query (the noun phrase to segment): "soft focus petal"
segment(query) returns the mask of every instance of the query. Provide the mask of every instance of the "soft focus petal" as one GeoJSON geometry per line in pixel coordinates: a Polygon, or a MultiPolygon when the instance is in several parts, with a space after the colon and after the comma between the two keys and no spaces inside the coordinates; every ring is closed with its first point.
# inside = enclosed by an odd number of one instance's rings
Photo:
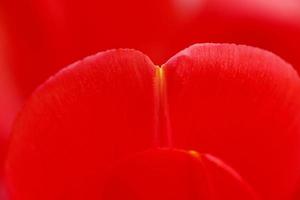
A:
{"type": "Polygon", "coordinates": [[[82,1],[64,0],[33,0],[29,1],[15,0],[2,0],[0,4],[1,18],[4,22],[3,27],[7,36],[6,40],[7,44],[5,50],[8,64],[2,67],[4,71],[8,72],[0,75],[0,83],[8,80],[17,90],[12,90],[10,86],[2,85],[5,90],[0,90],[0,95],[7,97],[13,92],[13,96],[5,100],[4,110],[13,109],[0,115],[0,129],[5,129],[5,135],[10,131],[10,123],[3,119],[10,119],[15,117],[14,112],[20,107],[13,102],[25,99],[41,83],[54,73],[63,67],[85,56],[103,50],[114,48],[136,48],[146,53],[158,64],[162,63],[176,52],[193,43],[206,42],[230,42],[257,46],[275,52],[293,65],[296,69],[300,69],[300,59],[298,55],[300,51],[300,0],[275,0],[271,1],[255,0],[162,0],[111,0],[107,1],[89,0],[82,1]]]}
{"type": "Polygon", "coordinates": [[[15,115],[19,106],[18,92],[17,91],[10,72],[7,66],[7,52],[5,51],[7,43],[6,39],[7,39],[6,33],[3,30],[3,24],[1,16],[1,11],[0,14],[0,200],[6,200],[5,195],[3,175],[3,164],[6,156],[8,143],[9,133],[15,115]]]}
{"type": "Polygon", "coordinates": [[[299,200],[300,198],[300,182],[299,180],[298,185],[296,192],[294,193],[293,200],[299,200]]]}
{"type": "Polygon", "coordinates": [[[167,107],[169,114],[169,131],[173,138],[173,146],[184,149],[191,148],[201,152],[208,152],[219,157],[232,166],[257,190],[268,200],[274,200],[291,199],[291,195],[295,192],[296,183],[300,176],[300,79],[292,67],[273,54],[256,48],[226,44],[204,44],[202,45],[195,45],[181,52],[169,60],[163,67],[165,72],[167,97],[167,107]]]}
{"type": "Polygon", "coordinates": [[[99,181],[103,175],[103,170],[114,160],[134,152],[142,151],[154,145],[154,127],[155,123],[153,89],[155,67],[147,57],[137,51],[129,50],[112,50],[89,57],[68,67],[49,80],[36,91],[25,106],[14,127],[13,138],[8,158],[7,173],[10,191],[14,200],[34,200],[99,199],[99,181]]]}
{"type": "Polygon", "coordinates": [[[164,200],[168,199],[177,200],[242,200],[255,200],[257,199],[248,186],[243,180],[224,163],[210,156],[202,155],[192,151],[187,151],[164,149],[154,149],[130,157],[117,163],[108,174],[103,188],[104,200],[114,200],[118,199],[131,200],[164,200]]]}
{"type": "MultiPolygon", "coordinates": [[[[291,199],[295,193],[299,174],[300,158],[298,148],[300,141],[299,133],[300,97],[300,80],[295,70],[281,59],[273,54],[256,48],[226,44],[204,44],[190,47],[171,58],[162,68],[157,68],[144,54],[131,50],[115,50],[97,54],[74,64],[63,70],[40,87],[28,101],[15,124],[7,168],[7,174],[10,192],[15,200],[64,199],[99,199],[101,195],[102,181],[106,178],[108,168],[117,160],[123,159],[135,153],[158,146],[171,147],[182,149],[193,149],[215,155],[231,165],[245,178],[264,199],[291,199]]],[[[251,189],[239,175],[217,158],[207,155],[207,159],[214,164],[208,166],[210,174],[219,174],[212,177],[215,198],[244,199],[255,197],[251,189]],[[219,172],[215,165],[225,169],[228,173],[219,172]],[[232,193],[233,189],[240,192],[232,193]]],[[[160,159],[161,153],[152,159],[160,159]]],[[[126,194],[132,197],[129,189],[126,194]]],[[[202,198],[207,198],[205,191],[202,198]]],[[[166,196],[171,194],[166,190],[166,196]]],[[[120,175],[131,172],[126,171],[120,175]]]]}

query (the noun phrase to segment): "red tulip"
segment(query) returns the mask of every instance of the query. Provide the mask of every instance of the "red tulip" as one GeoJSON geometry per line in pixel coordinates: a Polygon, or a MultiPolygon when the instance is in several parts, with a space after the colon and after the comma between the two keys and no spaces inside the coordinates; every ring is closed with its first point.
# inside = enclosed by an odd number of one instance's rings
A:
{"type": "Polygon", "coordinates": [[[7,174],[11,196],[16,200],[65,199],[99,199],[105,193],[105,199],[151,199],[208,199],[211,194],[219,200],[236,199],[255,199],[251,190],[250,185],[263,200],[291,200],[296,191],[296,184],[300,177],[300,153],[298,149],[300,142],[300,79],[292,67],[272,53],[251,47],[225,44],[205,44],[193,46],[175,55],[160,68],[154,65],[147,56],[133,50],[111,50],[94,55],[65,68],[42,85],[27,102],[14,125],[13,136],[8,157],[7,174]],[[231,166],[243,177],[244,181],[225,165],[204,153],[209,153],[223,160],[231,166]],[[196,159],[188,153],[189,149],[203,152],[206,160],[196,159]],[[170,150],[147,150],[156,148],[181,149],[186,151],[170,150]],[[208,159],[213,171],[205,169],[208,159]]]}
{"type": "Polygon", "coordinates": [[[1,98],[6,98],[4,106],[0,101],[0,110],[7,110],[1,116],[0,129],[4,129],[7,136],[12,121],[19,106],[18,101],[28,96],[34,88],[55,72],[64,66],[82,57],[104,49],[123,47],[139,49],[148,55],[157,63],[162,63],[176,52],[192,43],[203,42],[230,42],[261,47],[276,53],[292,64],[296,69],[300,69],[300,59],[298,55],[300,51],[300,0],[275,0],[271,1],[257,0],[145,0],[111,0],[107,1],[89,0],[82,1],[66,0],[33,0],[29,1],[13,0],[2,0],[0,5],[2,26],[8,38],[5,40],[8,44],[6,49],[8,64],[1,67],[0,72],[5,71],[11,75],[0,75],[0,83],[7,81],[4,85],[13,85],[15,90],[4,86],[4,90],[0,89],[1,98]]]}

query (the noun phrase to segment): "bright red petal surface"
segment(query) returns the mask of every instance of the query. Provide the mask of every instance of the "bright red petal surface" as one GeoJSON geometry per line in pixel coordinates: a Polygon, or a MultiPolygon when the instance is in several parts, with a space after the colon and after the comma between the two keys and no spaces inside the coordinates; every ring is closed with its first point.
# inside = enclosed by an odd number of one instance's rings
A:
{"type": "Polygon", "coordinates": [[[276,56],[263,50],[243,46],[231,45],[205,44],[203,45],[195,45],[181,52],[169,60],[163,67],[165,72],[168,103],[169,123],[173,146],[184,149],[194,149],[200,152],[208,152],[221,158],[232,166],[266,199],[274,200],[291,199],[291,195],[295,192],[296,183],[300,176],[300,153],[299,149],[300,141],[300,79],[292,67],[276,56]]]}
{"type": "Polygon", "coordinates": [[[161,149],[157,149],[138,154],[120,162],[116,165],[108,175],[103,188],[104,200],[111,200],[121,199],[130,200],[154,200],[152,199],[163,200],[169,199],[176,200],[208,200],[212,199],[217,200],[253,200],[257,199],[245,182],[229,170],[227,165],[219,161],[217,162],[209,156],[205,155],[199,155],[195,152],[161,149]]]}
{"type": "Polygon", "coordinates": [[[154,126],[155,122],[153,88],[155,67],[148,58],[139,52],[131,50],[112,50],[89,57],[70,66],[49,80],[34,94],[24,108],[15,125],[13,138],[8,161],[8,181],[13,199],[34,200],[99,199],[99,182],[107,165],[114,160],[135,152],[142,151],[154,145],[154,126]]]}
{"type": "Polygon", "coordinates": [[[300,68],[300,60],[298,54],[300,50],[300,0],[278,0],[274,1],[254,0],[168,0],[164,1],[158,0],[111,0],[107,1],[89,0],[82,1],[66,0],[33,0],[29,1],[11,0],[3,0],[0,4],[1,29],[4,29],[7,36],[5,40],[8,44],[5,49],[7,53],[6,58],[9,62],[3,70],[9,73],[0,75],[0,84],[6,80],[16,88],[12,89],[5,84],[1,85],[6,89],[0,91],[0,95],[6,98],[13,92],[13,96],[5,99],[6,103],[0,109],[5,111],[0,114],[0,128],[5,130],[3,134],[7,135],[11,127],[11,121],[20,105],[15,103],[29,96],[34,89],[51,75],[68,64],[85,56],[103,50],[122,47],[139,49],[146,53],[159,65],[176,52],[190,44],[202,42],[229,42],[245,44],[261,47],[275,52],[294,65],[296,69],[300,68]]]}
{"type": "Polygon", "coordinates": [[[13,121],[15,115],[20,104],[18,97],[19,97],[19,93],[16,88],[12,76],[11,72],[7,66],[7,57],[6,47],[7,43],[6,42],[7,36],[2,27],[2,19],[0,13],[0,199],[3,199],[2,193],[3,165],[4,161],[7,151],[9,132],[11,128],[13,121]]]}
{"type": "MultiPolygon", "coordinates": [[[[298,148],[300,141],[299,129],[300,101],[300,79],[292,67],[273,54],[256,48],[225,44],[204,44],[190,47],[171,58],[160,70],[145,55],[132,50],[114,50],[101,53],[78,62],[63,70],[40,87],[28,101],[16,122],[7,167],[7,174],[10,191],[14,200],[67,199],[98,199],[102,197],[102,191],[110,168],[117,160],[130,159],[112,172],[126,179],[126,184],[117,185],[126,197],[134,199],[140,190],[145,191],[139,195],[150,193],[150,185],[157,193],[152,193],[153,198],[160,193],[166,177],[174,177],[174,191],[180,198],[187,194],[187,187],[181,189],[179,180],[185,177],[183,172],[186,167],[184,160],[188,157],[186,153],[172,152],[147,153],[131,160],[130,156],[148,149],[160,146],[205,152],[215,155],[231,165],[245,178],[264,199],[271,200],[291,199],[296,192],[296,185],[299,178],[300,155],[298,148]],[[158,165],[157,179],[146,172],[158,165]],[[146,181],[141,183],[140,176],[144,176],[146,181]],[[137,165],[137,171],[130,168],[137,165]],[[159,179],[161,183],[153,184],[159,179]]],[[[205,155],[208,180],[212,180],[214,192],[208,193],[206,189],[199,194],[204,199],[213,194],[216,199],[252,199],[254,195],[251,189],[236,172],[215,157],[205,155]]],[[[170,196],[172,187],[170,185],[162,195],[170,196]]],[[[118,198],[109,192],[105,198],[118,198]]],[[[116,188],[108,185],[107,191],[116,188]]],[[[204,172],[200,165],[199,173],[204,172]]]]}

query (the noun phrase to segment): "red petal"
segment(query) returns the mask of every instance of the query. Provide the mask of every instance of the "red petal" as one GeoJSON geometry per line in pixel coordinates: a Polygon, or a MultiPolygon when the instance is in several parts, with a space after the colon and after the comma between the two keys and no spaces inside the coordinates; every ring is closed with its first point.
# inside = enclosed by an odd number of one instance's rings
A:
{"type": "Polygon", "coordinates": [[[211,156],[203,155],[193,152],[174,150],[158,149],[141,153],[124,160],[116,165],[108,176],[104,184],[103,191],[104,197],[98,199],[113,200],[119,199],[132,200],[164,200],[168,199],[177,200],[208,200],[212,199],[217,200],[252,200],[257,199],[248,187],[245,182],[238,177],[231,169],[229,171],[227,165],[219,161],[215,162],[215,158],[211,159],[211,156]]]}
{"type": "MultiPolygon", "coordinates": [[[[3,161],[6,154],[7,146],[9,135],[13,121],[14,118],[17,112],[17,108],[20,107],[19,99],[17,98],[16,91],[13,85],[10,81],[9,76],[5,73],[5,69],[3,69],[1,61],[1,57],[0,60],[0,181],[2,175],[3,161]]],[[[0,52],[0,57],[1,55],[1,50],[0,52]]]]}
{"type": "MultiPolygon", "coordinates": [[[[300,69],[300,60],[298,54],[300,50],[300,0],[278,0],[274,1],[254,0],[168,0],[164,1],[158,0],[111,0],[107,1],[91,0],[80,1],[60,0],[33,0],[29,1],[15,0],[1,0],[1,12],[2,28],[6,28],[7,36],[6,41],[10,43],[5,50],[9,55],[9,63],[7,71],[12,74],[17,88],[16,95],[21,99],[28,96],[36,86],[62,67],[82,57],[101,50],[105,50],[110,48],[127,47],[139,49],[148,54],[156,63],[161,63],[181,49],[195,42],[230,42],[246,44],[261,47],[275,52],[293,64],[295,68],[300,69]]],[[[15,116],[3,111],[3,118],[10,118],[15,116]]],[[[18,109],[18,106],[10,103],[8,108],[18,109]]],[[[7,122],[0,119],[0,123],[10,128],[7,122]]],[[[6,92],[1,90],[0,96],[8,96],[6,92]]]]}
{"type": "Polygon", "coordinates": [[[210,153],[219,157],[231,165],[267,199],[274,200],[291,199],[292,192],[294,193],[296,181],[300,178],[300,153],[299,149],[300,143],[300,79],[292,67],[273,54],[262,50],[245,46],[209,44],[195,45],[181,52],[169,60],[164,67],[165,71],[170,125],[173,139],[173,146],[184,149],[188,148],[210,153]]]}
{"type": "MultiPolygon", "coordinates": [[[[27,103],[16,124],[8,164],[8,177],[13,198],[34,200],[42,199],[77,198],[81,199],[87,196],[99,197],[99,180],[103,180],[107,165],[124,156],[152,147],[156,144],[165,144],[187,149],[194,149],[214,154],[228,162],[236,169],[267,199],[290,199],[295,192],[296,182],[299,177],[300,156],[297,148],[299,144],[300,81],[296,72],[286,63],[272,54],[258,49],[243,46],[229,45],[212,45],[197,45],[181,52],[168,61],[160,72],[165,71],[165,76],[161,73],[159,82],[155,82],[155,67],[147,57],[137,52],[129,50],[121,50],[104,52],[75,64],[61,72],[41,87],[27,103]],[[163,132],[157,137],[157,130],[163,132]],[[171,138],[171,144],[164,141],[171,138]],[[152,87],[158,83],[159,88],[152,87]],[[156,109],[158,101],[161,105],[156,109]],[[155,97],[154,92],[160,95],[155,97]]],[[[220,188],[232,185],[223,179],[223,175],[218,175],[215,179],[220,188]]],[[[232,195],[231,190],[221,189],[216,193],[221,196],[232,195]]],[[[207,157],[222,166],[215,158],[207,157]]]]}
{"type": "Polygon", "coordinates": [[[2,19],[0,16],[0,199],[4,199],[2,190],[3,169],[3,165],[7,149],[8,138],[10,130],[12,125],[13,119],[17,112],[17,108],[21,105],[18,98],[18,93],[14,83],[12,75],[7,67],[7,53],[5,48],[7,44],[6,41],[7,37],[2,27],[2,19]]]}
{"type": "Polygon", "coordinates": [[[47,200],[60,199],[86,199],[85,195],[96,198],[99,192],[98,183],[102,176],[104,168],[114,160],[130,153],[141,151],[154,145],[154,109],[153,86],[155,67],[147,57],[137,51],[129,50],[112,50],[89,57],[72,65],[65,69],[45,83],[30,99],[23,110],[16,123],[8,161],[8,181],[13,184],[9,185],[13,199],[47,200]]]}
{"type": "Polygon", "coordinates": [[[298,185],[296,192],[294,193],[293,200],[299,200],[300,198],[300,182],[299,180],[298,185]]]}

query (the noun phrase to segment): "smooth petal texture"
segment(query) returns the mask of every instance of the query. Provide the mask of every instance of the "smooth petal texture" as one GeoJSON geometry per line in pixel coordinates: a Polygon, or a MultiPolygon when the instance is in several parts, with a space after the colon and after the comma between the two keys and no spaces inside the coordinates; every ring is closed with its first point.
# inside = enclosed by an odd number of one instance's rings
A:
{"type": "Polygon", "coordinates": [[[19,104],[18,93],[10,73],[11,72],[7,66],[6,47],[7,43],[6,42],[7,37],[5,32],[3,31],[2,16],[0,10],[0,200],[6,200],[4,185],[3,175],[3,171],[4,161],[6,156],[8,143],[9,133],[11,126],[13,122],[13,119],[17,111],[17,109],[20,105],[19,104]]]}
{"type": "Polygon", "coordinates": [[[298,185],[298,190],[294,193],[294,197],[293,200],[297,200],[300,199],[300,188],[298,185]]]}
{"type": "Polygon", "coordinates": [[[168,110],[173,146],[184,149],[194,149],[200,152],[207,152],[217,156],[232,166],[267,200],[275,200],[290,199],[295,192],[296,184],[300,176],[300,81],[299,77],[292,67],[273,54],[259,49],[243,46],[224,44],[204,44],[192,46],[173,57],[163,66],[166,80],[166,95],[168,99],[168,110]]]}
{"type": "Polygon", "coordinates": [[[170,149],[153,149],[130,157],[117,163],[108,174],[103,189],[103,200],[114,200],[118,199],[131,200],[164,200],[168,199],[177,200],[241,200],[253,200],[257,199],[245,182],[234,172],[228,169],[228,165],[216,160],[210,156],[204,155],[200,155],[192,151],[185,151],[170,149]]]}
{"type": "MultiPolygon", "coordinates": [[[[10,119],[15,117],[15,111],[21,107],[13,102],[21,102],[31,94],[34,89],[51,75],[63,67],[83,57],[99,51],[114,48],[135,48],[141,50],[151,57],[159,65],[180,50],[193,43],[206,42],[230,42],[257,46],[277,53],[293,65],[296,69],[300,69],[300,60],[298,55],[300,51],[300,0],[275,0],[271,1],[261,0],[145,0],[111,0],[107,1],[91,0],[80,1],[68,0],[31,0],[30,2],[21,0],[4,0],[0,2],[1,16],[3,27],[7,36],[6,40],[8,44],[6,49],[8,62],[4,69],[7,73],[0,75],[0,83],[8,80],[16,89],[12,90],[4,84],[5,90],[0,90],[0,96],[7,96],[13,91],[13,96],[7,102],[4,110],[13,109],[3,113],[0,118],[10,119]]],[[[6,136],[10,129],[10,121],[0,119],[0,129],[5,129],[6,136]]]]}
{"type": "Polygon", "coordinates": [[[35,87],[59,69],[76,60],[99,51],[114,48],[133,48],[141,50],[152,58],[155,63],[161,64],[170,57],[183,48],[194,43],[205,42],[230,42],[257,46],[277,53],[299,69],[300,61],[298,54],[300,50],[300,0],[275,0],[271,1],[259,0],[148,0],[141,1],[137,0],[112,0],[108,1],[88,0],[84,1],[58,0],[34,0],[27,2],[20,0],[3,0],[1,4],[3,8],[4,17],[10,37],[11,68],[23,96],[28,96],[35,87]]]}
{"type": "Polygon", "coordinates": [[[148,58],[139,52],[131,50],[112,50],[89,57],[68,67],[50,79],[36,91],[25,106],[15,125],[7,166],[8,184],[13,200],[34,200],[99,199],[99,182],[104,174],[105,168],[115,160],[127,155],[144,150],[154,145],[154,128],[155,124],[153,88],[155,67],[148,58]]]}
{"type": "MultiPolygon", "coordinates": [[[[183,149],[188,150],[192,149],[217,156],[234,168],[254,189],[265,200],[291,199],[296,193],[296,185],[299,180],[300,158],[298,148],[300,141],[299,129],[300,111],[300,80],[295,70],[281,59],[273,54],[256,48],[226,44],[197,44],[174,56],[162,68],[158,68],[144,55],[134,50],[114,50],[101,53],[78,62],[63,70],[40,87],[29,100],[22,111],[14,127],[13,136],[8,158],[7,169],[8,186],[13,200],[68,199],[99,199],[103,197],[102,190],[110,168],[115,162],[151,148],[162,147],[183,149]]],[[[215,198],[243,199],[256,198],[251,189],[234,170],[215,157],[205,154],[207,159],[211,165],[206,163],[216,192],[211,192],[215,198]]],[[[131,173],[143,174],[145,162],[129,161],[117,177],[125,177],[131,173]],[[140,170],[130,171],[130,166],[141,163],[140,170]]],[[[145,176],[150,180],[135,186],[141,176],[137,175],[130,183],[137,188],[152,182],[151,176],[145,176]]],[[[121,184],[119,189],[130,198],[134,198],[131,188],[121,184]]],[[[156,154],[150,164],[169,164],[161,161],[165,154],[156,154]]],[[[173,153],[167,155],[174,170],[181,171],[182,165],[172,164],[173,153]]],[[[178,196],[185,194],[186,188],[178,188],[178,196]]],[[[202,198],[208,198],[206,191],[201,192],[202,198]]],[[[163,194],[167,196],[172,195],[167,189],[163,194]]],[[[181,157],[176,156],[175,161],[181,163],[181,157]]],[[[116,198],[110,193],[105,198],[116,198]]],[[[159,190],[156,183],[152,188],[159,190]]],[[[168,175],[160,171],[158,175],[168,175]]],[[[163,166],[159,170],[166,170],[163,166]]],[[[149,188],[144,188],[146,193],[149,188]]]]}
{"type": "MultiPolygon", "coordinates": [[[[4,58],[2,61],[1,58],[1,48],[0,51],[0,168],[2,168],[3,158],[5,154],[6,148],[5,148],[9,134],[14,118],[20,106],[20,100],[18,97],[18,95],[14,84],[10,78],[9,72],[5,69],[4,64],[5,66],[4,58]]],[[[1,40],[0,43],[1,45],[1,40]]]]}

